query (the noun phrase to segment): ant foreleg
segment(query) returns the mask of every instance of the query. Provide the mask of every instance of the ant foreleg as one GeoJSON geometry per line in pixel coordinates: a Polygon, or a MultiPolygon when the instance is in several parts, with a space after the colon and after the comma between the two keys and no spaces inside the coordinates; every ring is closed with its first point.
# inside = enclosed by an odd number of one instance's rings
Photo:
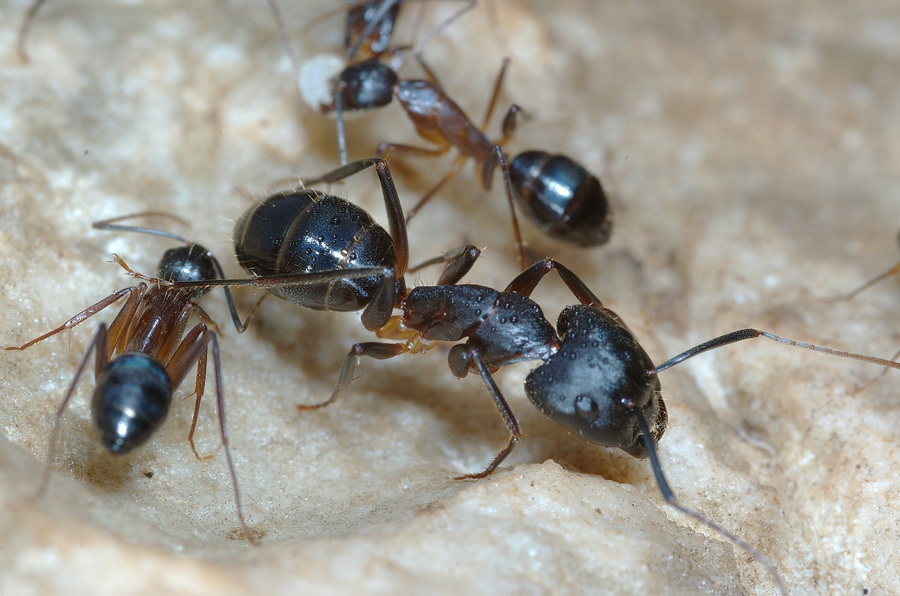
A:
{"type": "Polygon", "coordinates": [[[397,343],[367,342],[355,344],[351,349],[343,362],[337,385],[331,396],[325,401],[317,404],[305,405],[301,404],[297,406],[299,410],[311,410],[327,406],[337,400],[349,386],[354,379],[354,374],[361,357],[365,356],[380,360],[388,359],[408,351],[406,345],[397,343]]]}
{"type": "Polygon", "coordinates": [[[20,351],[28,348],[35,344],[66,330],[73,328],[118,301],[127,294],[131,295],[119,315],[124,311],[129,310],[129,305],[137,306],[146,290],[146,285],[142,284],[138,286],[134,286],[120,290],[108,296],[102,300],[90,306],[66,321],[63,325],[19,346],[3,347],[7,351],[20,351]]]}
{"type": "Polygon", "coordinates": [[[459,476],[454,479],[476,479],[483,478],[491,474],[505,459],[511,452],[517,441],[522,435],[517,419],[494,381],[490,371],[476,348],[465,344],[457,344],[451,350],[449,356],[449,366],[454,375],[461,378],[467,375],[470,369],[474,368],[481,376],[510,434],[507,444],[481,472],[459,476]]]}

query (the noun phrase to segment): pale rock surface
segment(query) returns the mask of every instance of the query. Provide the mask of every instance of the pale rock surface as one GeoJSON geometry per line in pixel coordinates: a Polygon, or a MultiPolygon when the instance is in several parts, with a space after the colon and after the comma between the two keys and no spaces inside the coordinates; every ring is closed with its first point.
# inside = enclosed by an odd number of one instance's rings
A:
{"type": "MultiPolygon", "coordinates": [[[[297,594],[773,593],[771,579],[746,554],[664,505],[646,462],[579,441],[532,409],[520,389],[529,364],[496,374],[527,435],[501,470],[485,481],[454,482],[453,476],[482,467],[505,441],[503,427],[478,378],[453,379],[442,352],[366,363],[347,397],[325,410],[300,414],[294,404],[320,401],[329,394],[349,345],[370,339],[354,314],[315,314],[272,299],[244,337],[226,329],[222,344],[230,430],[248,519],[263,544],[254,549],[240,537],[210,399],[202,411],[198,462],[185,441],[192,405],[181,401],[154,441],[125,459],[111,459],[97,444],[88,418],[89,377],[67,415],[48,495],[34,500],[57,406],[96,324],[92,322],[22,353],[0,354],[0,530],[0,594],[297,594]]],[[[515,100],[531,113],[508,149],[539,147],[571,154],[603,177],[614,197],[616,224],[609,246],[586,252],[550,243],[527,231],[536,256],[553,255],[579,273],[609,307],[621,313],[657,362],[717,334],[748,326],[885,357],[900,346],[896,280],[887,281],[850,302],[828,302],[894,263],[900,211],[899,21],[895,2],[816,0],[743,2],[491,2],[501,27],[491,29],[485,2],[427,47],[427,56],[446,89],[478,120],[502,55],[513,58],[503,106],[515,100]]],[[[262,1],[50,1],[42,10],[29,42],[32,64],[21,64],[14,51],[16,29],[26,2],[6,0],[0,30],[0,251],[0,343],[18,345],[130,282],[108,258],[115,251],[137,270],[152,272],[167,240],[90,230],[91,221],[152,208],[179,213],[193,226],[167,225],[215,250],[233,276],[242,273],[229,255],[231,223],[251,204],[239,187],[260,196],[283,178],[323,173],[338,162],[332,122],[302,104],[270,15],[262,1]]],[[[900,592],[897,373],[856,394],[880,369],[757,340],[696,359],[661,375],[672,422],[659,448],[664,467],[681,502],[738,534],[773,560],[792,594],[884,594],[900,592]]],[[[481,192],[469,168],[410,227],[414,262],[468,241],[488,248],[469,280],[500,287],[516,273],[502,194],[481,192]]],[[[337,3],[305,2],[283,8],[300,60],[339,51],[341,19],[334,17],[304,31],[301,26],[337,3]]],[[[408,120],[396,106],[349,122],[352,157],[366,157],[380,140],[418,143],[408,120]]],[[[393,161],[407,206],[444,167],[427,161],[393,161]]],[[[337,190],[384,219],[375,177],[368,173],[337,190]]],[[[550,277],[535,295],[552,319],[572,298],[550,277]]],[[[224,301],[218,293],[203,302],[215,318],[227,323],[224,301]]],[[[253,304],[253,292],[239,292],[242,310],[253,304]]],[[[435,2],[433,18],[454,8],[435,2]]],[[[430,269],[410,282],[434,282],[430,269]]]]}

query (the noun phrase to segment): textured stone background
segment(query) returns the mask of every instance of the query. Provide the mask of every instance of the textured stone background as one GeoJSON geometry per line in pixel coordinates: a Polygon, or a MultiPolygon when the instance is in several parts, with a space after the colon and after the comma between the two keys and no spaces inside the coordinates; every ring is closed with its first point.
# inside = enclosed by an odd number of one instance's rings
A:
{"type": "MultiPolygon", "coordinates": [[[[478,378],[454,379],[441,352],[364,365],[351,393],[331,408],[301,416],[293,406],[327,397],[349,345],[369,338],[354,315],[307,312],[270,299],[251,332],[222,338],[230,430],[249,522],[264,544],[252,549],[239,536],[211,404],[204,406],[198,444],[212,459],[196,461],[185,439],[192,406],[181,402],[153,443],[123,459],[111,459],[96,444],[88,420],[89,378],[68,413],[48,495],[34,502],[56,408],[95,323],[28,350],[0,356],[0,535],[0,593],[182,593],[468,593],[772,593],[772,583],[756,562],[664,505],[646,462],[581,442],[538,414],[520,390],[529,364],[496,374],[527,435],[501,471],[481,482],[454,482],[449,477],[481,468],[505,441],[503,428],[478,378]]],[[[616,228],[609,246],[584,253],[529,235],[533,251],[568,263],[628,323],[657,362],[719,333],[750,326],[886,357],[900,346],[895,279],[847,304],[827,301],[890,266],[897,257],[900,45],[896,4],[883,1],[609,3],[566,1],[551,13],[535,1],[494,1],[502,28],[491,30],[483,5],[428,47],[427,56],[448,91],[477,118],[503,54],[514,59],[505,97],[531,110],[509,150],[539,147],[570,153],[604,177],[615,200],[616,228]]],[[[177,212],[194,223],[176,230],[216,250],[234,276],[241,273],[229,256],[231,223],[250,203],[236,187],[260,194],[285,177],[323,173],[337,163],[332,123],[301,103],[270,15],[262,2],[49,2],[34,27],[27,66],[14,55],[15,31],[26,3],[8,0],[0,5],[0,251],[0,344],[25,342],[128,282],[107,256],[114,251],[147,273],[170,241],[90,230],[91,221],[150,208],[177,212]]],[[[661,444],[662,463],[682,502],[740,535],[771,558],[793,593],[883,594],[900,590],[897,374],[855,394],[879,369],[756,340],[705,356],[661,375],[672,423],[661,444]]],[[[502,287],[516,272],[501,194],[480,192],[469,169],[411,227],[414,261],[469,241],[488,248],[470,280],[502,287]]],[[[302,25],[335,3],[283,7],[301,60],[340,48],[339,18],[301,32],[302,25]]],[[[351,122],[352,156],[367,156],[379,140],[416,141],[411,127],[397,106],[351,122]]],[[[440,173],[440,164],[394,161],[406,205],[440,173]]],[[[381,217],[383,210],[373,174],[336,189],[381,217]]],[[[572,298],[553,280],[535,294],[551,318],[572,298]]],[[[205,300],[207,310],[225,323],[224,301],[218,294],[205,300]]],[[[242,292],[241,308],[253,304],[253,292],[242,292]]],[[[453,8],[435,2],[435,18],[453,8]]]]}

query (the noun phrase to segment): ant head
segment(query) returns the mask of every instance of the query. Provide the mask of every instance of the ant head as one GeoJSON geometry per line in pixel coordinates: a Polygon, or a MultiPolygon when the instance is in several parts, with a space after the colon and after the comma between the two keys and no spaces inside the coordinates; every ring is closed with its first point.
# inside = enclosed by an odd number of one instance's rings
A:
{"type": "MultiPolygon", "coordinates": [[[[195,281],[217,279],[219,275],[212,253],[200,245],[196,244],[187,245],[167,250],[160,261],[158,268],[157,276],[163,280],[177,282],[195,281]]],[[[209,288],[191,288],[196,298],[207,292],[209,288]]]]}
{"type": "Polygon", "coordinates": [[[590,306],[578,305],[565,308],[559,317],[558,328],[561,339],[560,349],[546,363],[532,371],[526,379],[526,393],[534,405],[547,416],[587,441],[601,445],[619,448],[637,458],[646,458],[647,451],[633,408],[638,408],[648,422],[654,444],[666,429],[667,417],[657,376],[649,373],[654,363],[612,311],[590,306]]]}
{"type": "Polygon", "coordinates": [[[349,66],[342,71],[338,79],[337,89],[336,93],[340,93],[343,110],[360,110],[373,109],[385,106],[392,102],[395,87],[399,80],[399,76],[391,67],[372,58],[349,66]]]}

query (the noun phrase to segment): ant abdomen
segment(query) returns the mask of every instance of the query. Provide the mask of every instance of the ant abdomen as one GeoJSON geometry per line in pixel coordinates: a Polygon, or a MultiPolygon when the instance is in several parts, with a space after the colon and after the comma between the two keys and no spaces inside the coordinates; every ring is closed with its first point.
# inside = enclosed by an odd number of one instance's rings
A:
{"type": "Polygon", "coordinates": [[[111,453],[122,455],[145,443],[165,420],[172,400],[172,383],[163,365],[155,357],[139,352],[129,352],[110,362],[98,377],[92,401],[92,415],[103,445],[111,453]]]}
{"type": "Polygon", "coordinates": [[[593,306],[578,305],[566,307],[560,315],[557,326],[561,341],[559,350],[542,365],[531,372],[526,379],[525,388],[528,398],[545,415],[590,443],[619,448],[635,457],[646,458],[647,452],[633,409],[638,408],[649,424],[654,445],[661,437],[667,425],[667,413],[660,391],[660,383],[656,374],[648,373],[655,367],[650,358],[631,333],[611,311],[593,306]]]}
{"type": "MultiPolygon", "coordinates": [[[[273,195],[245,213],[235,227],[235,251],[240,265],[254,276],[268,276],[366,268],[394,268],[398,259],[391,236],[362,209],[343,199],[309,189],[273,195]]],[[[272,293],[304,307],[319,310],[351,311],[360,309],[367,305],[383,280],[376,276],[273,288],[272,293]]]]}
{"type": "Polygon", "coordinates": [[[611,232],[612,220],[607,199],[599,179],[574,160],[564,155],[532,150],[517,155],[510,164],[509,171],[514,195],[518,204],[532,222],[552,238],[583,247],[599,246],[607,242],[611,232]]]}

